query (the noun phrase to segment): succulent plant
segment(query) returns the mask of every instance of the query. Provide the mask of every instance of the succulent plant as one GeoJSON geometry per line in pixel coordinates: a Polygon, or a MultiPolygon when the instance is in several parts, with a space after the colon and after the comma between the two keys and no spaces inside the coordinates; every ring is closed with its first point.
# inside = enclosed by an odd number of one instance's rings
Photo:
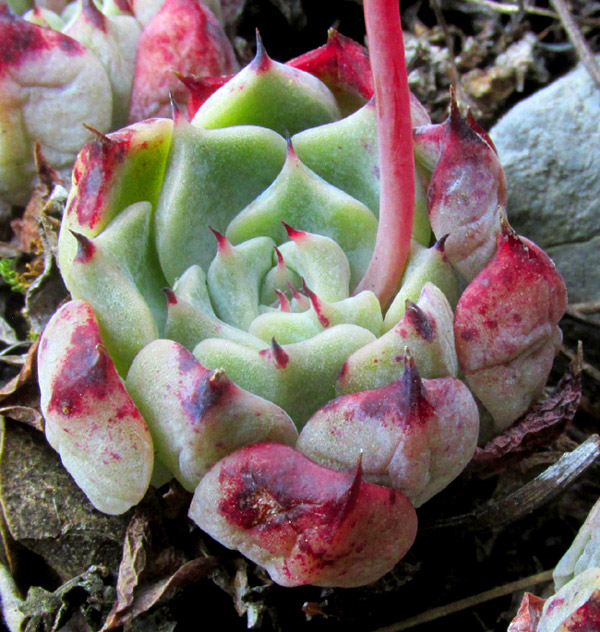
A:
{"type": "Polygon", "coordinates": [[[0,105],[0,199],[16,204],[25,204],[35,182],[34,144],[38,141],[49,164],[68,178],[75,158],[82,146],[94,136],[90,127],[103,133],[149,116],[166,115],[169,111],[169,90],[184,101],[185,88],[172,72],[210,74],[232,73],[238,66],[230,43],[216,17],[200,0],[168,0],[158,3],[139,1],[133,4],[134,15],[127,1],[107,1],[101,9],[91,0],[77,0],[66,7],[61,15],[44,8],[32,8],[22,18],[12,12],[3,0],[0,4],[0,87],[2,94],[0,105]]]}
{"type": "Polygon", "coordinates": [[[598,544],[598,526],[600,518],[600,500],[592,509],[571,546],[557,565],[553,573],[556,592],[546,600],[526,592],[515,618],[509,627],[508,632],[576,632],[600,629],[600,552],[598,544]]]}
{"type": "Polygon", "coordinates": [[[189,515],[209,534],[267,568],[274,580],[285,585],[355,586],[374,581],[394,566],[415,539],[416,507],[444,488],[468,464],[478,441],[481,412],[486,437],[503,431],[539,398],[561,338],[557,323],[567,304],[564,283],[545,252],[512,231],[505,217],[505,181],[493,145],[483,130],[454,105],[446,123],[433,126],[424,108],[408,92],[397,1],[365,1],[372,71],[364,47],[332,31],[325,46],[284,64],[271,60],[259,42],[256,58],[233,78],[192,79],[191,122],[176,108],[173,119],[149,119],[88,143],[78,156],[59,242],[59,265],[73,300],[56,313],[39,341],[39,375],[47,438],[93,504],[104,513],[120,513],[139,502],[151,481],[157,485],[173,476],[194,496],[189,515]]]}

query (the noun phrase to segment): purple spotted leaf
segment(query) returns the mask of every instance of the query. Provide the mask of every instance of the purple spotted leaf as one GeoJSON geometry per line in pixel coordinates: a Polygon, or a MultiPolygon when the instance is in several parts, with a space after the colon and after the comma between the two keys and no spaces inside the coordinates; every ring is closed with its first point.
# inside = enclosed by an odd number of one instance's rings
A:
{"type": "Polygon", "coordinates": [[[112,113],[112,96],[107,73],[95,55],[74,39],[59,32],[30,23],[12,13],[7,4],[3,2],[0,6],[0,107],[0,198],[10,203],[24,205],[35,185],[36,171],[34,156],[34,144],[39,140],[43,151],[53,168],[61,171],[66,181],[75,157],[83,144],[91,138],[91,133],[81,125],[85,123],[104,132],[109,129],[112,113]]]}
{"type": "Polygon", "coordinates": [[[461,381],[450,377],[422,381],[413,359],[408,355],[403,358],[405,369],[400,379],[384,387],[343,396],[331,401],[313,415],[301,432],[297,446],[300,451],[316,461],[337,469],[346,469],[362,455],[363,470],[366,480],[396,488],[406,494],[417,507],[442,489],[462,471],[471,458],[475,449],[479,430],[479,416],[475,402],[467,387],[461,381]]]}
{"type": "Polygon", "coordinates": [[[339,472],[317,464],[288,446],[273,444],[257,444],[238,451],[220,461],[202,480],[195,493],[190,510],[190,517],[205,531],[230,548],[234,548],[265,568],[276,582],[285,586],[311,585],[350,587],[370,583],[392,568],[406,552],[414,540],[417,523],[416,514],[411,504],[400,492],[364,482],[362,478],[360,464],[349,471],[339,472]]]}
{"type": "Polygon", "coordinates": [[[538,246],[519,236],[504,222],[497,238],[497,250],[493,258],[464,291],[457,305],[454,324],[456,345],[459,362],[469,386],[493,418],[492,427],[487,429],[487,436],[497,434],[507,427],[529,408],[540,396],[562,338],[558,323],[566,308],[566,290],[564,282],[551,260],[538,246]]]}
{"type": "Polygon", "coordinates": [[[193,492],[204,474],[219,460],[242,446],[262,441],[280,442],[294,446],[297,438],[297,430],[289,416],[278,406],[241,388],[232,382],[222,370],[208,370],[197,361],[192,354],[178,343],[166,340],[157,340],[144,348],[136,357],[127,375],[127,387],[150,428],[161,460],[187,490],[193,492]]]}
{"type": "Polygon", "coordinates": [[[482,135],[461,117],[457,104],[453,100],[450,116],[444,124],[419,128],[415,135],[416,154],[428,181],[427,191],[429,215],[433,231],[438,239],[448,234],[445,246],[445,253],[449,260],[468,281],[472,280],[491,258],[496,248],[496,237],[500,230],[500,212],[506,205],[506,184],[503,171],[498,158],[487,137],[482,135]]]}
{"type": "Polygon", "coordinates": [[[38,359],[38,375],[41,393],[41,406],[46,423],[45,430],[48,441],[59,453],[66,468],[97,509],[109,514],[119,514],[138,503],[145,493],[149,483],[153,465],[153,444],[147,425],[126,390],[103,344],[98,324],[91,307],[83,301],[71,301],[60,309],[53,317],[41,337],[38,359]]]}
{"type": "Polygon", "coordinates": [[[187,90],[172,71],[176,71],[182,74],[221,75],[235,72],[238,66],[233,49],[217,19],[204,3],[193,0],[166,0],[158,12],[148,23],[141,35],[138,45],[129,116],[130,122],[141,120],[154,116],[169,117],[171,113],[170,92],[177,101],[185,102],[187,90]]]}

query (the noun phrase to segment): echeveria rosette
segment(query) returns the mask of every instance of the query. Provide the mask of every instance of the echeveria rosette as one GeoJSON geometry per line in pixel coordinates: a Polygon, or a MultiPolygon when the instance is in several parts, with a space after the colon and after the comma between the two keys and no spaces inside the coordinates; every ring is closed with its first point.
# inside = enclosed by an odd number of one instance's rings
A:
{"type": "Polygon", "coordinates": [[[160,0],[147,15],[147,3],[137,3],[140,12],[149,22],[142,24],[126,1],[107,2],[100,8],[91,0],[79,0],[69,5],[61,17],[47,9],[34,8],[22,18],[13,13],[4,2],[0,3],[0,199],[16,204],[25,204],[35,183],[36,171],[33,148],[37,140],[47,161],[68,180],[74,160],[81,147],[93,137],[93,130],[103,133],[151,116],[169,114],[169,90],[184,103],[186,89],[172,72],[189,73],[193,68],[203,73],[217,74],[234,72],[238,67],[233,49],[216,17],[202,2],[194,0],[160,0]],[[171,38],[165,42],[165,32],[171,33],[171,38]]]}
{"type": "MultiPolygon", "coordinates": [[[[513,420],[538,396],[555,350],[557,319],[564,308],[564,286],[551,261],[502,225],[504,179],[491,143],[471,119],[462,120],[456,107],[445,126],[433,126],[415,99],[373,90],[364,48],[332,32],[326,45],[285,65],[270,59],[260,44],[254,61],[228,81],[206,79],[191,122],[177,109],[172,120],[150,119],[90,142],[75,162],[73,185],[59,238],[59,267],[76,304],[94,312],[94,338],[101,339],[124,383],[117,379],[114,387],[150,428],[156,466],[165,467],[195,496],[190,515],[211,535],[268,568],[275,580],[285,584],[354,586],[377,579],[400,559],[414,538],[416,523],[414,508],[439,491],[461,472],[474,453],[480,418],[473,392],[486,405],[486,388],[479,388],[471,356],[495,359],[485,353],[496,342],[482,336],[465,336],[458,317],[486,328],[486,313],[496,319],[504,369],[493,375],[492,391],[507,383],[520,405],[510,412],[513,420]],[[486,277],[505,262],[505,240],[515,245],[509,265],[512,279],[495,298],[493,287],[485,294],[486,277]],[[396,123],[389,99],[397,99],[405,110],[400,146],[379,141],[396,123]],[[521,315],[524,334],[508,353],[507,341],[516,319],[496,318],[495,312],[521,315]],[[529,305],[516,278],[536,286],[529,305]],[[519,379],[520,372],[540,371],[535,383],[519,379]],[[411,160],[414,128],[418,178],[411,160]],[[393,181],[395,172],[415,195],[393,181]],[[475,384],[470,389],[460,379],[463,374],[475,384]]],[[[78,422],[77,413],[44,403],[44,416],[64,439],[58,450],[69,452],[68,467],[76,474],[95,452],[105,443],[71,441],[70,426],[78,422]]],[[[81,343],[59,311],[40,343],[67,360],[81,343]]],[[[77,372],[75,358],[67,372],[59,360],[39,364],[45,403],[77,372]]],[[[98,469],[128,487],[133,473],[124,468],[121,475],[96,452],[98,469]]],[[[79,397],[100,399],[92,371],[78,382],[79,397]]],[[[103,424],[130,424],[109,409],[103,424]]],[[[127,494],[131,506],[140,500],[139,487],[127,494]]]]}

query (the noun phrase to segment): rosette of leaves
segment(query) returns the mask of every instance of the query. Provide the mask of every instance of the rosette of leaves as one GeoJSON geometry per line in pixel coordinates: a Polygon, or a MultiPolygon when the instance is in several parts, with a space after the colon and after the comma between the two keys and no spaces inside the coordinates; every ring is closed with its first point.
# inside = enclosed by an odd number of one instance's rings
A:
{"type": "Polygon", "coordinates": [[[48,9],[35,7],[20,17],[2,0],[0,6],[0,198],[8,203],[25,205],[37,179],[33,148],[37,140],[50,165],[68,179],[77,153],[93,136],[92,128],[104,133],[141,119],[170,113],[169,90],[183,101],[186,89],[172,72],[215,74],[234,72],[238,67],[232,47],[216,17],[201,0],[169,0],[154,3],[139,1],[131,5],[125,0],[108,0],[100,7],[92,0],[78,0],[69,4],[60,15],[48,9]]]}
{"type": "Polygon", "coordinates": [[[424,108],[408,92],[397,2],[374,0],[365,3],[371,62],[362,46],[332,32],[326,45],[285,64],[272,61],[259,43],[256,58],[233,78],[196,80],[191,121],[176,109],[173,119],[146,120],[88,144],[78,157],[59,241],[59,265],[74,300],[55,313],[40,341],[39,374],[47,438],[93,504],[106,513],[120,513],[139,502],[148,487],[173,476],[194,495],[189,515],[204,531],[265,567],[283,585],[355,586],[371,582],[390,570],[409,548],[416,534],[415,510],[460,474],[476,448],[482,411],[488,435],[503,431],[539,397],[561,338],[557,323],[567,302],[562,280],[544,251],[513,232],[504,216],[505,180],[491,141],[471,118],[463,119],[455,105],[446,123],[432,126],[424,108]]]}

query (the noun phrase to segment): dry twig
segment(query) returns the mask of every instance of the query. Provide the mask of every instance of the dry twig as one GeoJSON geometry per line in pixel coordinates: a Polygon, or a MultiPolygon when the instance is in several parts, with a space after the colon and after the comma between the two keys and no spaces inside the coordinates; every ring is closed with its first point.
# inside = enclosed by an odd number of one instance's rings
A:
{"type": "Polygon", "coordinates": [[[514,593],[531,589],[535,586],[552,580],[552,571],[548,570],[492,589],[440,607],[429,610],[409,619],[379,629],[374,632],[400,632],[415,627],[478,605],[494,599],[514,593]]]}
{"type": "Polygon", "coordinates": [[[560,20],[569,38],[573,44],[579,57],[599,89],[600,87],[600,65],[595,58],[578,26],[575,22],[564,0],[549,0],[557,12],[560,20]]]}

